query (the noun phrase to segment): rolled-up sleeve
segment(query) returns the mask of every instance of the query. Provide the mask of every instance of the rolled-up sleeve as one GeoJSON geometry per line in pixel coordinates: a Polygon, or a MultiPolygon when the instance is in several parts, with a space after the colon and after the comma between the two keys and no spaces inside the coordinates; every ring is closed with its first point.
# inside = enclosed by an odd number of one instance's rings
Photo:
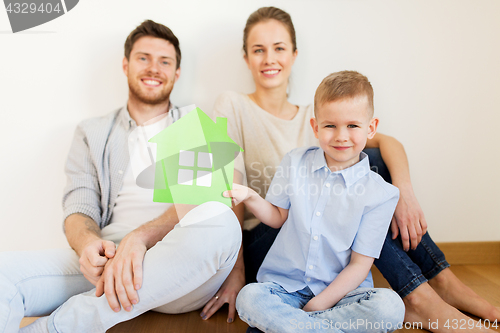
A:
{"type": "Polygon", "coordinates": [[[378,259],[390,224],[397,204],[399,199],[399,190],[394,187],[391,191],[387,193],[384,199],[375,207],[363,215],[355,238],[352,246],[352,250],[363,255],[378,259]]]}
{"type": "Polygon", "coordinates": [[[67,183],[64,189],[62,204],[63,206],[63,221],[70,215],[76,213],[81,213],[86,215],[93,219],[99,225],[101,225],[102,208],[100,203],[101,199],[101,190],[99,184],[97,171],[90,152],[88,141],[81,123],[75,131],[74,138],[69,153],[65,168],[65,173],[67,177],[67,183]]]}

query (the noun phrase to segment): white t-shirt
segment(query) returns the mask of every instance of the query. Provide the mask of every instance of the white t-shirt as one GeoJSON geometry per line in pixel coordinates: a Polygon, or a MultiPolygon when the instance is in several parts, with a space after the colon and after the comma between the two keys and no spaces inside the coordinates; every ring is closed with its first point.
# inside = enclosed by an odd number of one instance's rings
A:
{"type": "MultiPolygon", "coordinates": [[[[142,126],[136,127],[130,134],[128,144],[129,148],[130,162],[125,172],[122,187],[117,197],[109,225],[108,225],[101,230],[101,238],[118,242],[128,233],[145,223],[150,221],[164,213],[172,204],[166,203],[153,202],[154,186],[154,172],[150,174],[153,178],[148,181],[137,181],[139,174],[156,162],[156,144],[147,141],[169,126],[175,121],[171,111],[167,114],[161,115],[147,122],[142,126]]],[[[179,108],[177,117],[180,118],[195,108],[194,104],[190,106],[179,108]]]]}
{"type": "MultiPolygon", "coordinates": [[[[264,197],[270,185],[275,172],[285,154],[295,148],[315,146],[319,145],[310,125],[310,119],[314,117],[313,106],[299,106],[299,110],[292,120],[287,120],[279,118],[262,109],[245,94],[229,91],[218,96],[214,106],[213,117],[227,117],[227,133],[238,145],[244,149],[243,156],[244,162],[235,159],[235,168],[246,174],[248,186],[264,197]]],[[[244,228],[248,230],[256,226],[259,222],[250,212],[246,210],[244,228]]]]}

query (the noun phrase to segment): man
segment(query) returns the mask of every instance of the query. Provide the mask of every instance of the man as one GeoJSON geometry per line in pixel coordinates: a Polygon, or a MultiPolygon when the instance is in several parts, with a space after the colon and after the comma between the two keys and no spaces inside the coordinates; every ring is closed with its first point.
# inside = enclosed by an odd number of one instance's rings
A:
{"type": "Polygon", "coordinates": [[[22,329],[21,332],[103,332],[118,323],[132,318],[150,309],[167,313],[180,313],[197,309],[209,302],[211,310],[201,314],[206,319],[226,302],[230,303],[228,323],[234,319],[234,303],[237,293],[244,284],[243,260],[240,252],[241,228],[235,215],[226,205],[210,201],[191,210],[187,206],[152,203],[152,190],[142,189],[137,186],[129,162],[128,145],[129,135],[134,129],[163,114],[167,127],[187,112],[170,105],[170,94],[180,74],[181,54],[177,38],[167,27],[148,20],[136,28],[126,39],[123,69],[129,84],[129,98],[125,107],[104,117],[90,119],[83,122],[77,128],[66,166],[67,182],[63,200],[65,233],[72,250],[66,249],[30,252],[0,252],[0,332],[16,332],[23,317],[49,315],[22,329]]]}

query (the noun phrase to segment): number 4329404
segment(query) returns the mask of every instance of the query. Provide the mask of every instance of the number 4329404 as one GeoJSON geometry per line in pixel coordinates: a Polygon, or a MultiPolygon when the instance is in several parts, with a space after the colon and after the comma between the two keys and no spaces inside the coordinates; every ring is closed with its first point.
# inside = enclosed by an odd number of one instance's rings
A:
{"type": "Polygon", "coordinates": [[[463,329],[483,328],[493,328],[497,329],[499,326],[497,320],[493,322],[491,322],[487,319],[483,321],[482,320],[476,321],[472,319],[467,320],[463,319],[460,320],[456,319],[451,320],[449,319],[445,322],[444,327],[448,329],[454,329],[452,330],[463,329]]]}
{"type": "Polygon", "coordinates": [[[60,13],[61,10],[59,2],[54,6],[50,3],[43,3],[39,5],[35,3],[9,3],[6,9],[8,13],[17,13],[15,14],[22,13],[37,13],[35,12],[44,13],[51,13],[53,12],[60,13]]]}

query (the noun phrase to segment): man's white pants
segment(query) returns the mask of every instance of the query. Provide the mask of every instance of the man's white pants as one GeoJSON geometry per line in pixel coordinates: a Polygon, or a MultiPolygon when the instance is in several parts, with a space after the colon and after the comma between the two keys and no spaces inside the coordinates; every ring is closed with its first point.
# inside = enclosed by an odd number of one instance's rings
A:
{"type": "Polygon", "coordinates": [[[87,281],[80,272],[77,253],[70,249],[22,252],[0,252],[0,332],[6,333],[17,332],[21,319],[25,316],[41,316],[50,314],[48,328],[50,332],[104,332],[116,324],[131,319],[151,309],[165,313],[180,313],[202,308],[217,291],[231,271],[236,261],[241,244],[241,229],[235,214],[226,206],[217,202],[210,202],[199,206],[188,213],[164,239],[148,250],[144,259],[142,288],[138,291],[139,301],[130,313],[122,310],[118,313],[112,312],[104,295],[96,298],[94,286],[87,281]]]}

